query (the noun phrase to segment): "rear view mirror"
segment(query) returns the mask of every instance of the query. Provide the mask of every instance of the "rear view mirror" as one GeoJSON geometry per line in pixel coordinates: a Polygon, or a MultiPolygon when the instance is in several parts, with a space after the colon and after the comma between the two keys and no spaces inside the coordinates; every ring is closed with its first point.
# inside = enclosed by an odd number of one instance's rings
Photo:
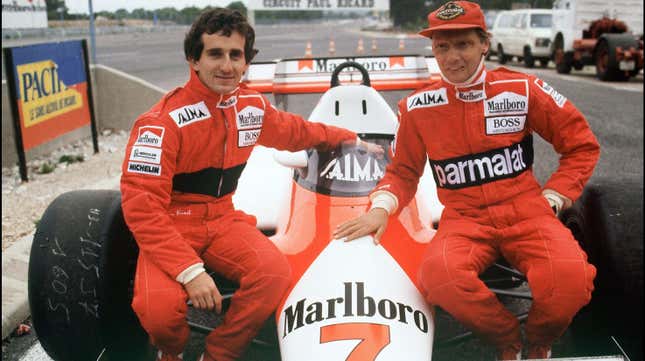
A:
{"type": "Polygon", "coordinates": [[[307,155],[306,151],[302,150],[297,152],[281,151],[275,151],[273,155],[274,159],[280,164],[286,167],[293,168],[302,168],[307,166],[307,155]]]}

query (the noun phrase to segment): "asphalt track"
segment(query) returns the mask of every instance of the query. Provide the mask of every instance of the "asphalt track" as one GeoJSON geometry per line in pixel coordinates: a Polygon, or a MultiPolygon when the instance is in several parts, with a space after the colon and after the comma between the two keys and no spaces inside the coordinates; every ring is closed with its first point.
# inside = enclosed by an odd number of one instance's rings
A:
{"type": "MultiPolygon", "coordinates": [[[[643,179],[643,79],[641,75],[627,83],[604,83],[596,80],[589,71],[575,72],[571,75],[557,75],[551,65],[550,69],[530,69],[572,101],[586,116],[602,147],[601,158],[593,177],[620,183],[627,178],[643,179]]],[[[370,32],[361,32],[355,23],[330,24],[313,23],[299,25],[257,26],[257,48],[261,50],[256,60],[262,61],[303,56],[307,41],[311,41],[313,56],[327,56],[329,40],[334,37],[337,55],[355,56],[358,39],[363,38],[367,54],[430,54],[427,40],[418,36],[370,32]],[[377,52],[371,52],[372,40],[376,40],[377,52]],[[405,43],[405,50],[398,49],[401,37],[405,43]]],[[[187,66],[183,56],[182,44],[185,31],[105,35],[97,38],[97,62],[126,72],[168,90],[183,84],[187,78],[187,66]]],[[[435,351],[433,359],[438,361],[461,360],[493,360],[494,350],[477,339],[470,339],[455,347],[435,351]]],[[[534,171],[540,181],[544,182],[557,165],[557,157],[546,143],[537,138],[535,145],[536,159],[534,171]]],[[[298,102],[291,102],[287,110],[307,116],[317,100],[317,95],[299,96],[298,102]]],[[[261,348],[252,348],[244,361],[277,361],[276,355],[261,348]]],[[[199,351],[204,337],[196,333],[192,336],[186,360],[193,360],[199,351]]],[[[448,333],[456,332],[460,327],[441,311],[437,316],[444,331],[448,333]]],[[[555,353],[565,357],[569,353],[566,334],[554,347],[555,353]]],[[[396,101],[407,92],[391,92],[383,95],[394,109],[396,101]]],[[[26,41],[4,41],[3,46],[19,45],[26,41]]],[[[526,303],[511,301],[517,309],[526,308],[526,303]]],[[[509,67],[527,71],[517,63],[510,63],[509,67]]],[[[498,66],[491,61],[489,67],[498,66]]],[[[39,42],[35,39],[27,42],[39,42]]]]}

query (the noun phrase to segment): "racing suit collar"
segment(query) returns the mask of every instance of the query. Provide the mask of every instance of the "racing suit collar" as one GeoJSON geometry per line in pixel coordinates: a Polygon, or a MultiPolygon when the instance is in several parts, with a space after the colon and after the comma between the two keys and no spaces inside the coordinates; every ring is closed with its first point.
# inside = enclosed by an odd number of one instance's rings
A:
{"type": "Polygon", "coordinates": [[[443,81],[457,88],[467,88],[484,82],[486,74],[484,63],[485,58],[483,54],[480,60],[480,62],[476,70],[472,76],[465,81],[461,83],[454,83],[449,80],[440,72],[441,78],[442,76],[443,81]]]}
{"type": "Polygon", "coordinates": [[[228,99],[236,96],[239,91],[240,87],[239,86],[227,94],[223,94],[217,93],[212,90],[202,83],[194,69],[190,68],[190,80],[186,83],[185,88],[195,92],[204,97],[210,101],[216,102],[218,104],[226,103],[228,99]]]}

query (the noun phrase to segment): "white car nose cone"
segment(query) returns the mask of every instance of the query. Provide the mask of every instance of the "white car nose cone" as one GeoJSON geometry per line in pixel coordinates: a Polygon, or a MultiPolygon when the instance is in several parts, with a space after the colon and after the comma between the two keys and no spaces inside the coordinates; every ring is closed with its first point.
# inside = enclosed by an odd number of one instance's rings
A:
{"type": "Polygon", "coordinates": [[[282,361],[302,360],[304,354],[309,361],[401,361],[431,360],[434,325],[431,310],[414,284],[393,257],[381,245],[375,246],[371,235],[349,242],[334,240],[320,253],[288,295],[279,315],[277,325],[282,361]]]}

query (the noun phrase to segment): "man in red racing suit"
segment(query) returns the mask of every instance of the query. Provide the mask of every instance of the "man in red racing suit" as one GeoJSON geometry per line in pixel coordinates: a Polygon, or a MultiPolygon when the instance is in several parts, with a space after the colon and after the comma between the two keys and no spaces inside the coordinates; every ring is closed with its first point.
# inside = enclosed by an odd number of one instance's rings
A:
{"type": "Polygon", "coordinates": [[[579,309],[590,301],[596,271],[568,229],[561,224],[555,214],[578,198],[599,157],[599,146],[584,117],[567,99],[541,79],[502,68],[488,72],[482,63],[489,44],[483,15],[478,5],[463,0],[448,3],[429,15],[430,27],[421,33],[433,39],[433,50],[442,73],[442,79],[414,92],[399,103],[400,124],[396,138],[395,155],[384,176],[370,196],[371,210],[363,216],[339,226],[335,235],[350,240],[375,231],[377,242],[387,223],[387,218],[412,199],[427,160],[433,173],[439,199],[445,207],[439,223],[438,231],[427,248],[418,276],[426,301],[441,307],[474,332],[497,347],[499,359],[519,359],[521,355],[520,324],[477,276],[501,256],[526,276],[534,298],[526,324],[527,358],[549,358],[552,343],[564,332],[579,309]],[[559,166],[542,188],[532,173],[533,154],[532,136],[534,132],[550,143],[561,156],[559,166]]]}
{"type": "Polygon", "coordinates": [[[274,309],[290,283],[290,269],[286,259],[266,236],[257,230],[255,217],[234,209],[232,199],[240,175],[255,144],[293,151],[314,147],[325,148],[334,147],[343,142],[357,142],[369,151],[383,152],[381,147],[361,142],[353,132],[307,121],[296,115],[277,110],[260,93],[238,86],[241,76],[255,53],[253,30],[242,15],[227,9],[215,9],[202,13],[186,36],[185,47],[186,57],[191,66],[190,79],[185,86],[169,92],[155,105],[136,120],[126,150],[121,181],[122,203],[125,219],[140,248],[135,281],[135,293],[132,306],[153,343],[159,350],[158,359],[179,360],[189,336],[186,318],[188,298],[196,308],[220,311],[222,296],[203,265],[240,284],[222,324],[207,336],[204,360],[236,360],[274,309]]]}

